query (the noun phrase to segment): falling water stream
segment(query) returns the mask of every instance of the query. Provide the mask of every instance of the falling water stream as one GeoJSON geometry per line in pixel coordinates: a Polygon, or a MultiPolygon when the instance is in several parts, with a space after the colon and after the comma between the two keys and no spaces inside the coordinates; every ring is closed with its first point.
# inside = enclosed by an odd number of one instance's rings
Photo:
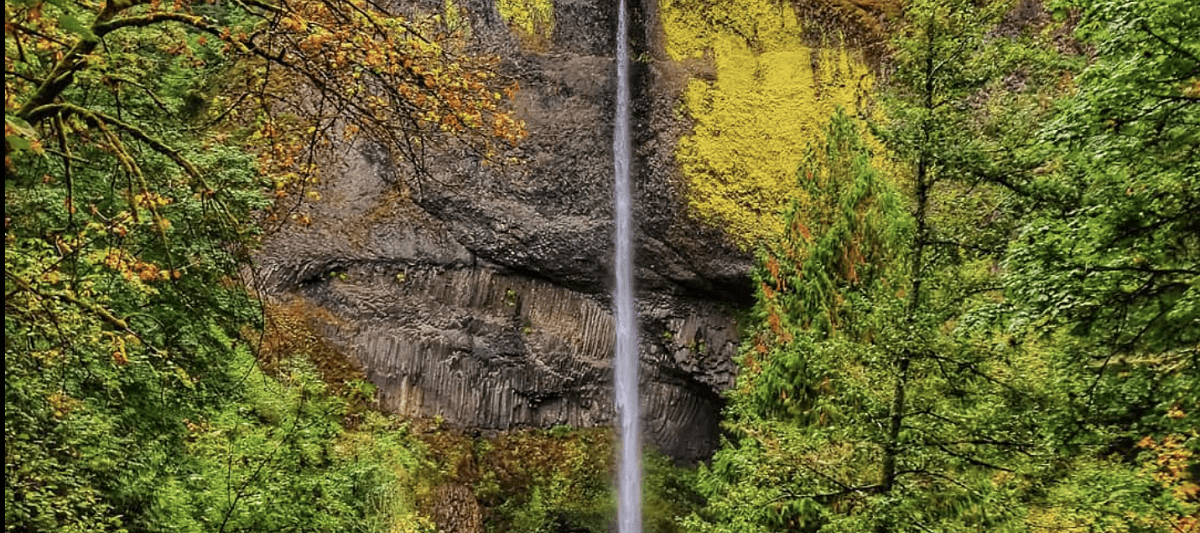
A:
{"type": "Polygon", "coordinates": [[[618,527],[620,533],[640,533],[642,529],[641,503],[640,426],[640,409],[638,396],[638,334],[632,275],[632,205],[630,176],[631,157],[629,116],[630,112],[629,55],[627,36],[627,18],[625,0],[620,0],[616,41],[617,45],[617,85],[614,139],[616,249],[615,258],[616,285],[614,295],[616,330],[616,350],[614,367],[616,408],[620,421],[619,469],[618,476],[618,527]]]}

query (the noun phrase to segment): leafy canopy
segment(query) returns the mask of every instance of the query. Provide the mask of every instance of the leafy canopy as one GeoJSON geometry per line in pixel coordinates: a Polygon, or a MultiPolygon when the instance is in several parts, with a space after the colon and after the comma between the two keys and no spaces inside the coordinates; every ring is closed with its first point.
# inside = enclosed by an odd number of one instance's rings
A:
{"type": "Polygon", "coordinates": [[[1077,77],[1070,72],[1080,61],[1056,55],[1064,31],[1044,14],[1022,12],[1036,23],[1023,26],[1009,2],[913,2],[894,50],[894,74],[885,99],[887,123],[876,130],[899,163],[879,192],[896,186],[904,192],[900,210],[871,211],[858,194],[867,174],[847,157],[819,158],[809,187],[788,213],[787,234],[759,257],[757,300],[726,422],[730,437],[698,479],[708,505],[686,521],[698,531],[1024,531],[1048,529],[1133,532],[1188,531],[1197,527],[1198,471],[1197,288],[1197,85],[1200,75],[1195,36],[1200,17],[1191,3],[1094,1],[1063,3],[1065,16],[1094,56],[1077,77]],[[873,258],[860,270],[857,258],[873,258]]]}
{"type": "Polygon", "coordinates": [[[385,529],[390,508],[369,486],[391,484],[395,473],[374,458],[362,463],[341,440],[345,404],[325,393],[302,364],[283,376],[258,374],[246,347],[264,317],[242,274],[262,229],[262,217],[288,215],[299,192],[308,190],[334,142],[367,135],[419,175],[425,144],[454,137],[486,155],[493,145],[520,140],[524,128],[503,105],[516,87],[497,75],[495,58],[470,55],[438,17],[404,16],[361,1],[212,2],[7,0],[5,4],[5,531],[285,530],[311,526],[333,531],[385,529]],[[325,507],[298,506],[321,492],[332,496],[325,507]],[[278,468],[297,475],[283,480],[265,476],[278,468]],[[278,393],[282,404],[264,407],[263,397],[278,393]],[[264,501],[277,506],[278,514],[260,513],[264,501]],[[264,380],[261,388],[246,386],[249,379],[264,380]]]}

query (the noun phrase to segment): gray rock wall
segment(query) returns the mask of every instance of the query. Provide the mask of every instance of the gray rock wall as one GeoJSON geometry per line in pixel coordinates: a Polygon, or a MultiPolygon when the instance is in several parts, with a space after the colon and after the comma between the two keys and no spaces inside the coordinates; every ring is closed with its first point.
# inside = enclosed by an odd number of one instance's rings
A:
{"type": "MultiPolygon", "coordinates": [[[[503,55],[503,71],[521,81],[516,104],[531,133],[527,141],[501,156],[518,162],[500,166],[483,164],[470,153],[450,148],[431,156],[432,176],[419,180],[368,145],[349,147],[326,177],[322,201],[304,207],[315,221],[309,227],[294,226],[271,238],[258,257],[259,273],[273,298],[304,298],[337,317],[319,327],[329,339],[365,366],[369,378],[381,388],[383,407],[400,413],[443,417],[451,425],[487,429],[566,424],[583,427],[612,424],[611,365],[613,329],[609,303],[612,226],[612,109],[615,2],[556,1],[556,26],[549,50],[523,51],[489,0],[462,1],[472,16],[472,34],[479,49],[503,55]]],[[[722,390],[732,384],[737,331],[731,313],[749,301],[748,258],[727,245],[719,233],[686,217],[673,156],[676,141],[689,127],[672,113],[689,70],[668,61],[636,62],[635,165],[638,229],[636,265],[641,327],[642,391],[647,441],[680,460],[704,458],[715,446],[722,390]]],[[[639,7],[634,53],[665,57],[649,43],[661,41],[639,7]]]]}

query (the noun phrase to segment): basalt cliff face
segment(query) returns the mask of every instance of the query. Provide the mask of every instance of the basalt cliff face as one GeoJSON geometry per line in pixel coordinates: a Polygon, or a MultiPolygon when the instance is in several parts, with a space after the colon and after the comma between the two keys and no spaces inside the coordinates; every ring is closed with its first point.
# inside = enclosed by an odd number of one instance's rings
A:
{"type": "MultiPolygon", "coordinates": [[[[450,149],[428,155],[430,175],[417,179],[367,143],[348,148],[324,178],[321,201],[304,206],[314,222],[272,235],[256,259],[259,273],[272,299],[301,299],[325,311],[316,327],[332,343],[360,363],[381,392],[382,407],[398,413],[442,417],[449,425],[486,430],[566,424],[579,427],[610,425],[613,421],[611,365],[614,337],[610,300],[612,243],[612,123],[614,103],[616,1],[559,0],[552,5],[553,18],[534,26],[532,35],[515,24],[504,1],[472,0],[454,4],[466,18],[474,47],[503,57],[502,72],[521,82],[515,105],[528,126],[529,138],[502,156],[515,162],[487,166],[469,152],[450,149]]],[[[689,217],[674,149],[692,126],[677,110],[687,80],[712,75],[710,62],[667,60],[653,0],[633,5],[634,143],[635,217],[638,223],[635,264],[641,333],[642,393],[645,439],[679,461],[704,458],[716,445],[722,389],[732,385],[737,334],[732,312],[749,303],[749,256],[728,243],[721,233],[689,217]]]]}

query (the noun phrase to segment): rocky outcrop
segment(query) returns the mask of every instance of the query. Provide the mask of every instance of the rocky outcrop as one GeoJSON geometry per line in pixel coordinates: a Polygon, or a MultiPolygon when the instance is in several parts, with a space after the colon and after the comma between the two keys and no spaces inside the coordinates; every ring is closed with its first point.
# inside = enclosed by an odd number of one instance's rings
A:
{"type": "MultiPolygon", "coordinates": [[[[616,2],[558,1],[550,46],[527,51],[489,0],[459,2],[470,15],[473,38],[480,49],[502,55],[504,73],[521,80],[516,104],[530,131],[529,139],[502,156],[510,164],[486,165],[470,153],[450,150],[430,156],[431,175],[418,180],[368,145],[352,146],[328,174],[320,202],[306,206],[314,223],[272,236],[258,257],[259,273],[271,296],[305,299],[336,317],[320,325],[323,335],[365,366],[368,378],[380,388],[384,408],[402,413],[443,417],[448,424],[485,429],[568,424],[581,427],[612,424],[611,357],[614,334],[609,303],[612,226],[612,114],[616,2]]],[[[657,26],[635,7],[641,30],[632,44],[642,59],[635,63],[636,217],[639,221],[635,264],[641,326],[642,390],[647,441],[679,460],[701,459],[715,447],[722,390],[732,384],[737,337],[732,312],[748,302],[748,257],[727,244],[720,233],[686,216],[673,156],[676,143],[689,126],[672,111],[688,76],[704,66],[654,60],[657,26]]]]}

